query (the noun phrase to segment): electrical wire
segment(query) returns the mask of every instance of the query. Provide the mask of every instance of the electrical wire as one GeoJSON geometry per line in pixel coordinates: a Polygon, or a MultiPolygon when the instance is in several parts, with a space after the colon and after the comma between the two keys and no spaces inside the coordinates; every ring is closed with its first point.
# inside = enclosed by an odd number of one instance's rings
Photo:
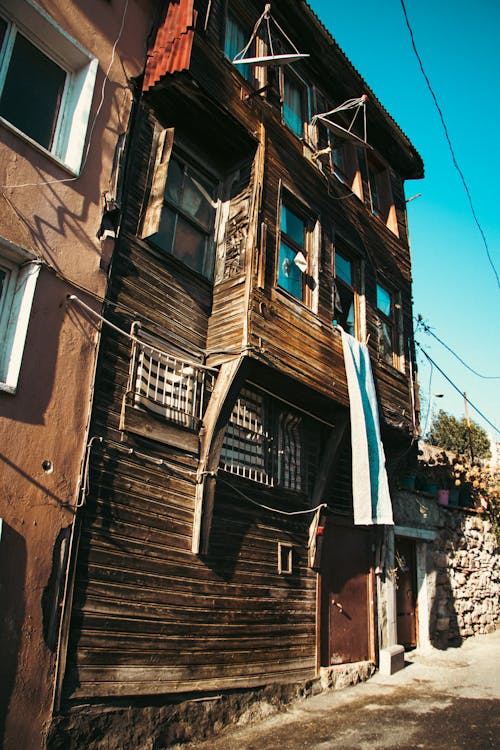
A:
{"type": "MultiPolygon", "coordinates": [[[[90,314],[106,325],[122,335],[134,343],[138,344],[145,347],[149,350],[164,356],[170,356],[168,352],[153,346],[147,342],[143,341],[134,335],[129,333],[110,321],[81,300],[77,295],[72,294],[67,296],[68,301],[77,303],[90,314]]],[[[207,366],[197,362],[184,360],[184,364],[201,370],[216,371],[217,368],[207,366]]]]}
{"type": "Polygon", "coordinates": [[[434,333],[428,325],[424,321],[420,314],[417,319],[417,330],[421,327],[425,333],[430,334],[434,338],[463,365],[473,374],[480,378],[488,380],[500,379],[500,376],[490,376],[484,375],[478,372],[465,362],[456,352],[434,333]]]}
{"type": "MultiPolygon", "coordinates": [[[[464,393],[463,389],[459,388],[441,368],[437,364],[424,349],[418,341],[414,341],[416,345],[431,365],[435,367],[452,387],[463,397],[464,393]]],[[[500,433],[500,429],[480,411],[478,407],[473,404],[467,396],[467,402],[476,412],[483,419],[498,433],[500,433]]]]}
{"type": "Polygon", "coordinates": [[[65,183],[74,181],[80,178],[86,165],[90,150],[94,131],[96,124],[104,103],[104,98],[106,86],[109,80],[109,75],[115,59],[116,48],[121,38],[124,29],[129,0],[125,0],[119,31],[112,48],[111,58],[108,67],[106,71],[101,89],[101,96],[99,104],[89,130],[88,141],[83,161],[78,174],[72,177],[64,178],[33,183],[28,183],[9,185],[1,185],[0,189],[11,189],[31,187],[38,187],[60,183],[65,183]]]}
{"type": "Polygon", "coordinates": [[[428,429],[431,412],[432,404],[432,383],[434,371],[434,367],[433,363],[430,363],[430,371],[428,388],[427,399],[428,406],[427,411],[424,430],[423,431],[423,437],[426,437],[428,429]]]}
{"type": "Polygon", "coordinates": [[[500,279],[489,250],[487,239],[477,216],[472,200],[471,194],[463,173],[458,163],[441,107],[424,68],[422,60],[416,46],[414,35],[408,16],[404,0],[400,0],[407,27],[410,35],[412,46],[420,68],[437,110],[443,127],[445,136],[451,155],[453,164],[459,175],[466,193],[472,214],[476,225],[481,235],[488,259],[492,269],[495,275],[498,287],[500,288],[500,279]]]}
{"type": "Polygon", "coordinates": [[[259,507],[268,511],[287,516],[294,516],[310,514],[324,508],[328,507],[326,503],[321,503],[313,508],[299,511],[284,511],[258,502],[254,500],[230,483],[223,479],[219,475],[218,480],[221,484],[223,484],[229,487],[247,501],[255,506],[259,507]]]}

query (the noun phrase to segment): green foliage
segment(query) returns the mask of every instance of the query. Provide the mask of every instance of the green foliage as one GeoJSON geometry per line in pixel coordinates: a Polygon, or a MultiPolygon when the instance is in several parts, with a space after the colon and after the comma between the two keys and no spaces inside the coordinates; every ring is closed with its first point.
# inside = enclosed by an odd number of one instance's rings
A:
{"type": "MultiPolygon", "coordinates": [[[[437,417],[432,424],[432,428],[426,441],[430,444],[455,453],[470,456],[470,449],[469,430],[467,425],[467,421],[464,417],[460,420],[440,409],[437,417]]],[[[471,419],[470,426],[470,433],[472,444],[474,459],[483,459],[491,457],[489,441],[486,431],[471,419]]]]}

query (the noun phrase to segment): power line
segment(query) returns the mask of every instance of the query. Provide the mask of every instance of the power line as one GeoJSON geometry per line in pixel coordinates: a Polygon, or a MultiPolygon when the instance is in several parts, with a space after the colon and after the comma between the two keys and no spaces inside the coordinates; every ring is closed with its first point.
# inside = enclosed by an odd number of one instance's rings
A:
{"type": "MultiPolygon", "coordinates": [[[[458,387],[449,377],[437,364],[424,349],[418,341],[414,341],[416,345],[431,365],[436,368],[451,386],[463,397],[464,395],[464,390],[458,387]]],[[[480,411],[478,407],[473,404],[467,396],[467,402],[476,412],[483,419],[497,432],[500,433],[500,429],[480,411]]]]}
{"type": "Polygon", "coordinates": [[[424,321],[421,315],[418,315],[417,320],[417,331],[420,326],[424,331],[424,332],[432,336],[463,365],[472,373],[478,377],[486,380],[495,379],[500,379],[500,376],[490,376],[484,375],[478,372],[465,362],[457,353],[432,331],[432,330],[424,321]]]}
{"type": "Polygon", "coordinates": [[[488,259],[496,278],[498,287],[500,288],[500,279],[491,256],[485,234],[479,221],[473,204],[471,194],[463,173],[457,161],[443,113],[429,79],[424,69],[422,60],[417,49],[412,28],[410,24],[404,0],[400,0],[406,23],[410,36],[413,49],[419,64],[420,69],[433,99],[441,121],[452,158],[453,164],[459,175],[466,193],[473,217],[477,227],[481,235],[488,259]]]}

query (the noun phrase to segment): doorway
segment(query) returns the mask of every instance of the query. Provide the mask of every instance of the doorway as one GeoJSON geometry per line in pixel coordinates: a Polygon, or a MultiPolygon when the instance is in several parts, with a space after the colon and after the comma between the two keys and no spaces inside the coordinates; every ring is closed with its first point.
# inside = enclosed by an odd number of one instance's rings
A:
{"type": "Polygon", "coordinates": [[[398,643],[404,646],[406,650],[417,648],[417,587],[416,564],[416,548],[414,540],[400,537],[396,537],[395,552],[395,558],[397,577],[396,604],[397,624],[397,635],[398,643]]]}
{"type": "Polygon", "coordinates": [[[329,519],[324,530],[321,566],[320,660],[323,666],[369,660],[373,660],[373,609],[371,604],[373,587],[371,559],[371,532],[363,527],[343,525],[329,519]]]}

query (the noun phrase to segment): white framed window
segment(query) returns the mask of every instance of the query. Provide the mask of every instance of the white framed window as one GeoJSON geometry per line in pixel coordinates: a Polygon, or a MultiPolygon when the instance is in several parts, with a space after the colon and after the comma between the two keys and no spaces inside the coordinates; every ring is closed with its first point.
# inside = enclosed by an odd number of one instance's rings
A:
{"type": "Polygon", "coordinates": [[[0,238],[0,390],[9,393],[15,393],[23,354],[33,298],[40,267],[40,263],[32,254],[3,238],[0,238]]]}
{"type": "Polygon", "coordinates": [[[51,17],[31,0],[0,0],[0,122],[28,141],[38,149],[49,153],[77,175],[81,166],[98,62],[61,28],[55,23],[51,17]]]}

